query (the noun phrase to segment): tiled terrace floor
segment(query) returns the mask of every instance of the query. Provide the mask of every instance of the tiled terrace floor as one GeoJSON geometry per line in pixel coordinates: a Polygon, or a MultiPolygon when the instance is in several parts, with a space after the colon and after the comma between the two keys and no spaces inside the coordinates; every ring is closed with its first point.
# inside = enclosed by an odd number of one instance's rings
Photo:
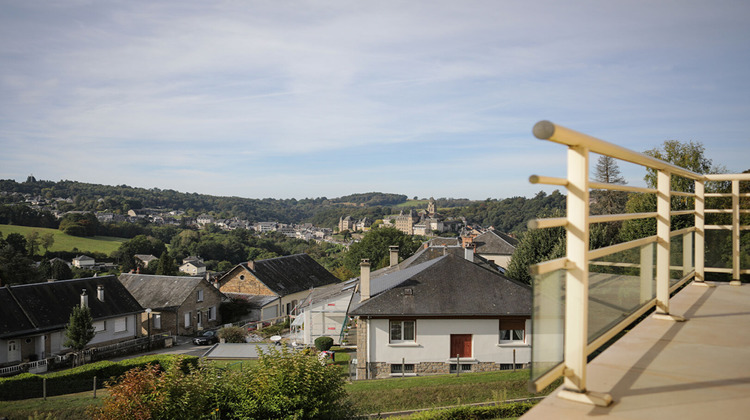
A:
{"type": "Polygon", "coordinates": [[[609,407],[603,408],[563,400],[556,397],[557,390],[524,416],[522,420],[539,419],[576,419],[592,417],[614,419],[707,420],[750,419],[750,285],[734,286],[720,284],[714,288],[689,285],[672,298],[670,313],[688,318],[686,322],[678,323],[647,318],[588,365],[588,390],[612,394],[614,402],[609,407]]]}

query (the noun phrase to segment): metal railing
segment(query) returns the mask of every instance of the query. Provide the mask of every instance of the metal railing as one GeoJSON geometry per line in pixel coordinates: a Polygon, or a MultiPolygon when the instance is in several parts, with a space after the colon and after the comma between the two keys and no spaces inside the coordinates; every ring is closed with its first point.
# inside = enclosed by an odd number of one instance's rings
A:
{"type": "Polygon", "coordinates": [[[741,199],[750,195],[740,193],[740,181],[750,181],[750,174],[703,175],[542,120],[532,130],[537,138],[565,145],[568,149],[566,179],[534,175],[529,178],[532,183],[562,186],[568,188],[566,217],[532,220],[529,228],[548,228],[561,227],[565,229],[566,256],[533,266],[534,301],[531,388],[540,391],[562,375],[565,379],[563,391],[558,394],[562,398],[604,406],[611,403],[611,396],[587,390],[586,383],[587,358],[631,323],[655,307],[655,318],[673,321],[685,321],[669,312],[670,294],[690,280],[705,286],[706,272],[731,274],[731,285],[741,285],[740,276],[750,272],[740,266],[740,231],[750,229],[741,223],[741,215],[750,211],[741,207],[741,199]],[[590,152],[639,165],[656,173],[656,188],[649,188],[593,182],[589,178],[590,152]],[[590,193],[591,189],[656,195],[656,212],[597,215],[590,215],[590,193]],[[594,250],[590,250],[590,227],[595,223],[655,220],[656,234],[594,250]],[[706,266],[706,231],[731,232],[731,261],[728,267],[706,266]],[[671,181],[674,176],[690,180],[690,191],[671,191],[671,181]],[[693,215],[689,226],[671,230],[672,219],[693,215]],[[692,209],[672,209],[674,197],[692,205],[692,209]],[[720,220],[713,224],[706,224],[706,214],[716,214],[732,221],[720,220]],[[731,184],[731,192],[721,190],[725,184],[731,184]],[[719,185],[706,192],[707,185],[719,185]]]}

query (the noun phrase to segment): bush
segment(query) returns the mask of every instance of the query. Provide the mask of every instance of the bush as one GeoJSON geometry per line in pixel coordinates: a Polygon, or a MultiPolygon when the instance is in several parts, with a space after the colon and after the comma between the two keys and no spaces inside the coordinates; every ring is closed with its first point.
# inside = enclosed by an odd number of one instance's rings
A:
{"type": "Polygon", "coordinates": [[[511,403],[494,406],[472,407],[470,406],[458,407],[442,410],[436,410],[423,412],[412,415],[407,419],[414,420],[469,420],[498,419],[516,417],[520,417],[534,406],[534,403],[528,402],[520,402],[518,403],[511,403]]]}
{"type": "Polygon", "coordinates": [[[279,350],[272,347],[267,354],[261,354],[257,363],[249,371],[233,371],[233,378],[224,382],[230,386],[225,397],[227,404],[221,409],[222,413],[231,413],[231,418],[254,418],[258,419],[275,418],[326,418],[335,419],[352,417],[352,410],[346,398],[345,384],[337,366],[321,364],[317,357],[308,352],[296,351],[283,347],[279,350]]]}
{"type": "Polygon", "coordinates": [[[328,351],[333,345],[333,340],[331,337],[327,337],[323,336],[325,337],[319,337],[314,340],[314,344],[316,348],[320,351],[328,351]]]}
{"type": "Polygon", "coordinates": [[[117,420],[127,418],[177,419],[206,418],[214,415],[229,419],[304,418],[349,418],[352,413],[338,368],[321,364],[315,355],[283,348],[279,350],[272,348],[268,354],[261,353],[258,363],[249,369],[237,370],[224,370],[211,365],[203,365],[186,373],[174,366],[163,372],[151,365],[132,370],[125,374],[119,382],[109,384],[109,396],[105,398],[101,408],[95,408],[89,413],[97,420],[117,420]]]}
{"type": "Polygon", "coordinates": [[[245,343],[246,341],[247,332],[244,328],[240,327],[230,326],[232,327],[226,327],[219,330],[218,335],[219,339],[224,339],[228,343],[245,343]]]}

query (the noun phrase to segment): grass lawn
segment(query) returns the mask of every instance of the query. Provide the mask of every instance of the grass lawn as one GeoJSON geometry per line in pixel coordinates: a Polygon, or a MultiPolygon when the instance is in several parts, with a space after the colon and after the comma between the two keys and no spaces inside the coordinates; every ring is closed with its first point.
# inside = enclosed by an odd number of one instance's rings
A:
{"type": "Polygon", "coordinates": [[[354,405],[364,413],[374,413],[465,404],[470,403],[498,401],[536,396],[527,391],[529,370],[519,370],[515,372],[509,371],[474,373],[464,373],[459,376],[453,375],[427,376],[355,381],[345,387],[354,405]]]}
{"type": "MultiPolygon", "coordinates": [[[[14,233],[18,233],[25,236],[32,231],[38,231],[40,235],[51,233],[54,235],[54,243],[49,251],[71,251],[76,247],[81,253],[90,252],[101,252],[108,255],[119,248],[120,244],[128,240],[125,238],[98,236],[91,238],[78,237],[67,235],[56,229],[10,225],[0,225],[0,233],[5,237],[9,234],[14,233]]],[[[44,249],[40,247],[39,252],[43,253],[44,249]]]]}
{"type": "Polygon", "coordinates": [[[407,200],[406,202],[398,204],[392,207],[400,208],[405,207],[422,207],[426,208],[429,203],[429,200],[407,200]]]}
{"type": "Polygon", "coordinates": [[[54,413],[48,418],[60,420],[76,420],[89,418],[86,414],[87,407],[95,405],[98,406],[102,404],[102,397],[108,395],[108,390],[97,390],[97,398],[93,399],[93,392],[89,391],[75,394],[70,394],[61,396],[49,397],[46,401],[40,398],[15,401],[0,401],[0,417],[4,416],[11,420],[21,419],[25,420],[36,414],[38,416],[32,418],[47,419],[46,415],[49,413],[54,413]]]}

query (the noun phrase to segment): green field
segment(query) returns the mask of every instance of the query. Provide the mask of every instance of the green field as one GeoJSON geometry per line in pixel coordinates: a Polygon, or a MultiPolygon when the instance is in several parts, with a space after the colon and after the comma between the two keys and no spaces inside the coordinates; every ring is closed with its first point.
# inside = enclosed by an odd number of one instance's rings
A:
{"type": "MultiPolygon", "coordinates": [[[[98,236],[88,238],[78,237],[67,235],[56,229],[10,225],[0,225],[0,233],[5,237],[9,234],[14,233],[18,233],[24,236],[33,231],[38,231],[40,235],[51,233],[54,235],[54,243],[49,251],[72,251],[76,249],[82,253],[91,252],[101,252],[108,255],[119,248],[120,244],[128,240],[124,238],[98,236]]],[[[44,249],[40,247],[39,253],[43,253],[44,249]]]]}
{"type": "Polygon", "coordinates": [[[422,208],[426,208],[429,203],[429,200],[408,200],[405,202],[397,205],[393,207],[407,207],[422,208]]]}

